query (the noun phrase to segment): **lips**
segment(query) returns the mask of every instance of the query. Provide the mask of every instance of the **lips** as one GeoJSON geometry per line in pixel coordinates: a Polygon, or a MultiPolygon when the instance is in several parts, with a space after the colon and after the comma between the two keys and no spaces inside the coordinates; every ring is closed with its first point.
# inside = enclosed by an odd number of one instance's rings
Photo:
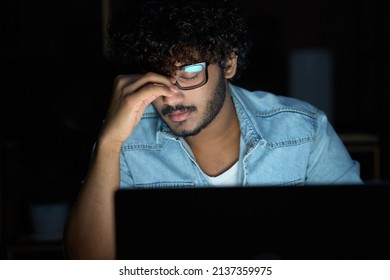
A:
{"type": "Polygon", "coordinates": [[[190,115],[191,111],[183,111],[185,112],[179,111],[178,111],[168,114],[168,118],[169,117],[171,121],[176,123],[185,121],[188,117],[190,115]]]}

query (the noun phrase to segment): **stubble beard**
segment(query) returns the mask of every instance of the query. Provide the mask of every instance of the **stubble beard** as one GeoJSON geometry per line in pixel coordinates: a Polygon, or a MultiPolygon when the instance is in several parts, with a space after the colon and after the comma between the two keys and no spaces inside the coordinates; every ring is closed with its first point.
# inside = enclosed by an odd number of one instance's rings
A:
{"type": "MultiPolygon", "coordinates": [[[[207,102],[204,114],[202,119],[198,125],[193,129],[190,130],[185,128],[181,129],[181,126],[185,126],[185,122],[179,124],[175,127],[170,127],[176,136],[185,137],[194,136],[198,134],[210,124],[215,118],[219,113],[224,103],[226,96],[226,90],[227,86],[223,74],[221,73],[218,78],[218,83],[211,97],[207,102]]],[[[188,110],[194,111],[198,111],[195,106],[188,106],[188,110]]],[[[177,106],[176,110],[183,110],[183,107],[177,106]]],[[[170,108],[169,111],[175,110],[175,108],[170,108]]]]}

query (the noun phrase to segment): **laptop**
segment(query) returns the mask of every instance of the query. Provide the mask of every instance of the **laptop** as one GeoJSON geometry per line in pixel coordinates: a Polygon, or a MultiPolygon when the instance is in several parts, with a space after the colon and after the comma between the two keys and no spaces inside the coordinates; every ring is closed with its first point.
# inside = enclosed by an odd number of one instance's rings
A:
{"type": "Polygon", "coordinates": [[[361,185],[281,187],[264,187],[189,188],[185,189],[170,188],[160,189],[120,189],[115,194],[116,236],[117,259],[168,260],[183,259],[187,260],[268,259],[308,260],[371,259],[390,259],[390,190],[389,185],[361,185]]]}

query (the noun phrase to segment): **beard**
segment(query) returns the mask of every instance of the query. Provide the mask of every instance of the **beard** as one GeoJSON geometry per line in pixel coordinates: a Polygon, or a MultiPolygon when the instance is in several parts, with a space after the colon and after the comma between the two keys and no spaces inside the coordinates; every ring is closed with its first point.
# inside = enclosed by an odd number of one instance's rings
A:
{"type": "MultiPolygon", "coordinates": [[[[180,129],[180,123],[178,127],[173,127],[169,126],[176,136],[185,137],[194,136],[198,134],[212,122],[218,114],[223,106],[226,96],[226,90],[227,86],[222,71],[220,72],[217,85],[213,91],[211,98],[207,101],[204,114],[203,115],[201,121],[197,124],[195,128],[191,129],[180,129]]],[[[176,106],[169,106],[163,109],[160,113],[164,116],[175,111],[192,111],[190,112],[198,111],[196,106],[188,106],[178,105],[176,106]]]]}

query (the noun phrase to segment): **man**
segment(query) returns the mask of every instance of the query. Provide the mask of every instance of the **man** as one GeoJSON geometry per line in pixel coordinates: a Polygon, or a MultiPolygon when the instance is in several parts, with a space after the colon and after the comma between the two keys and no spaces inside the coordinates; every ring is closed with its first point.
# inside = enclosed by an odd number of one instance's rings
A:
{"type": "Polygon", "coordinates": [[[103,126],[97,140],[88,174],[69,218],[65,238],[66,247],[70,258],[110,259],[115,257],[113,193],[120,187],[150,188],[155,187],[294,185],[332,183],[361,183],[358,163],[353,161],[323,113],[305,102],[260,91],[250,92],[233,85],[231,81],[239,76],[245,67],[249,46],[245,23],[232,1],[149,1],[141,10],[134,22],[113,22],[110,29],[110,52],[112,56],[139,68],[138,74],[120,76],[115,80],[112,100],[103,126]]]}

